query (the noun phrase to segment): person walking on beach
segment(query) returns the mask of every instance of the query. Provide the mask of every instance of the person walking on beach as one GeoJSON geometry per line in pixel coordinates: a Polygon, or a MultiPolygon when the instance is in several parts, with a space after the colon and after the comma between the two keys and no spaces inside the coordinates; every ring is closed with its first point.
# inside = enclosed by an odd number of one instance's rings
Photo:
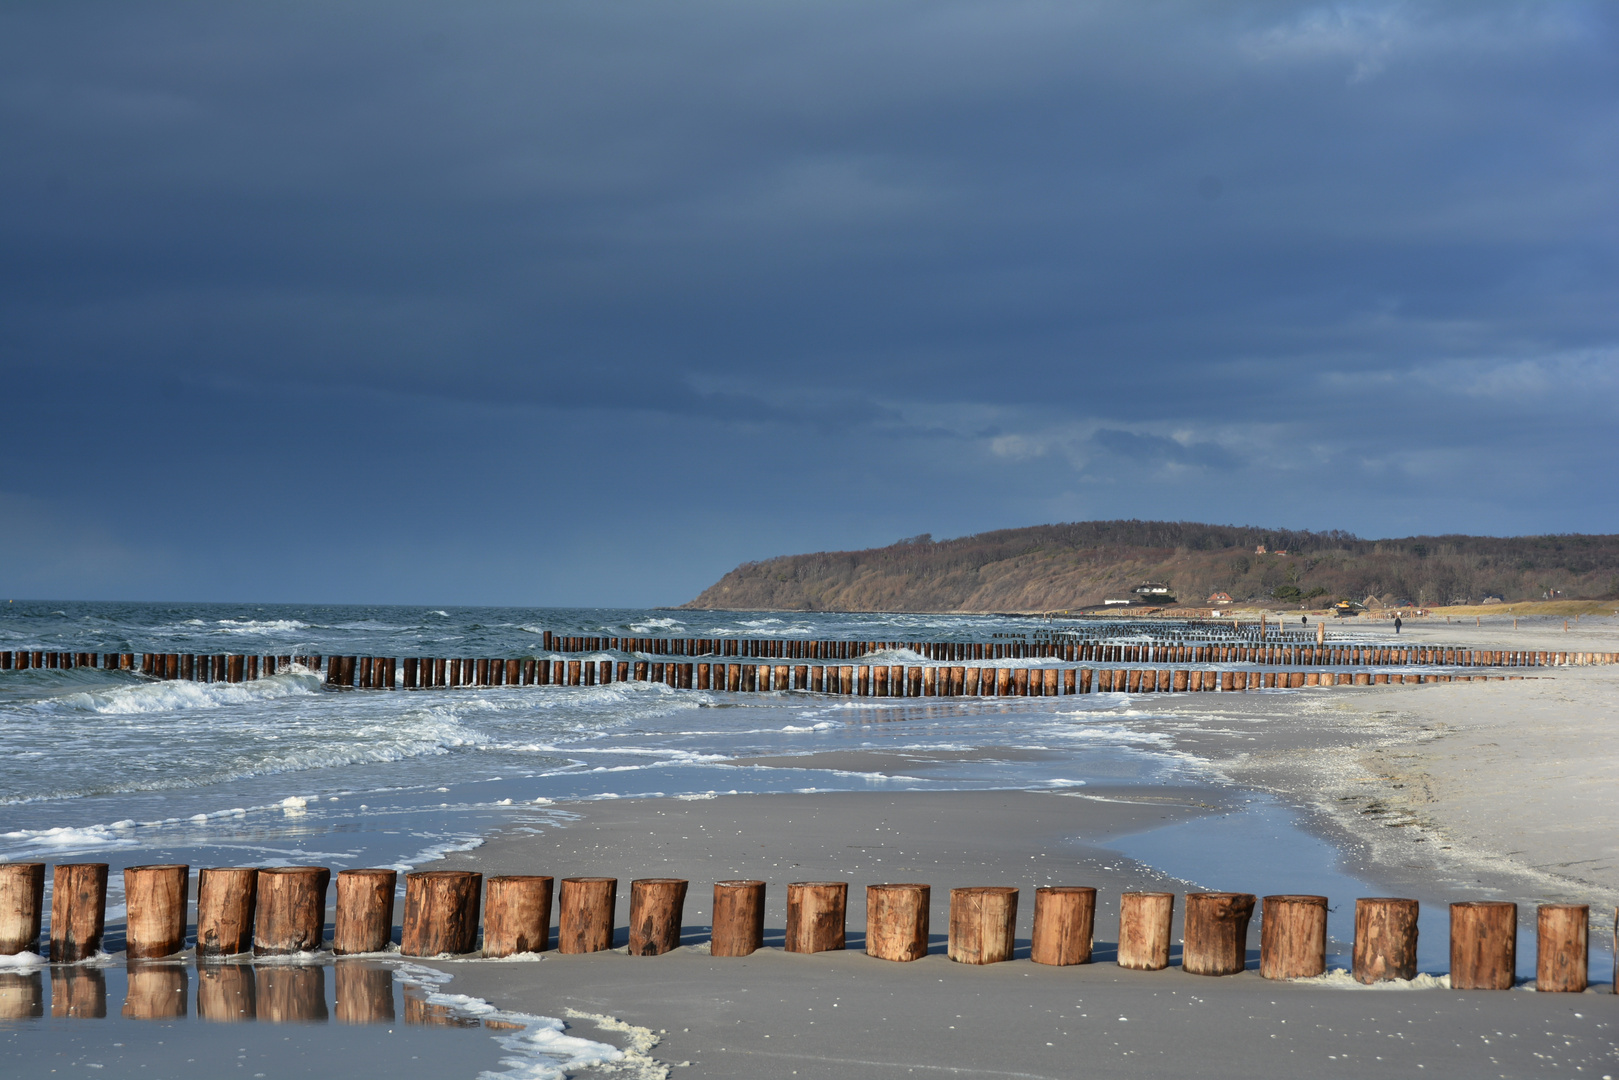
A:
{"type": "Polygon", "coordinates": [[[1394,628],[1397,635],[1399,634],[1402,626],[1402,620],[1397,614],[1394,621],[1394,628]]]}

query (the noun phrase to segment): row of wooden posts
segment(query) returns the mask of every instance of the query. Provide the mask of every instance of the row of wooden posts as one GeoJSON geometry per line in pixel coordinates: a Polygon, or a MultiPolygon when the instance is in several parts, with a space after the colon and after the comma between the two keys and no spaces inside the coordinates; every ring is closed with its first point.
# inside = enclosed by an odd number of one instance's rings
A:
{"type": "MultiPolygon", "coordinates": [[[[484,876],[469,870],[407,873],[399,953],[409,956],[465,955],[479,950],[480,904],[483,910],[482,956],[498,957],[549,950],[554,878],[535,875],[484,876]]],[[[195,948],[199,962],[240,954],[283,955],[322,951],[330,870],[316,865],[272,868],[207,868],[198,873],[195,948]]],[[[1451,988],[1510,989],[1516,972],[1517,904],[1478,900],[1450,905],[1451,988]]],[[[124,871],[127,910],[126,955],[132,961],[173,956],[185,949],[190,867],[174,864],[131,867],[124,871]]],[[[1236,974],[1246,968],[1248,929],[1258,898],[1239,892],[1186,893],[1181,967],[1188,973],[1214,976],[1236,974]]],[[[1274,979],[1313,977],[1326,972],[1327,897],[1277,894],[1263,899],[1259,974],[1274,979]]],[[[1416,977],[1418,902],[1401,898],[1357,899],[1352,976],[1363,983],[1416,977]]],[[[49,937],[52,963],[74,963],[97,955],[104,932],[108,864],[56,864],[49,937]]],[[[951,889],[947,956],[963,964],[989,964],[1013,959],[1020,889],[992,886],[951,889]]],[[[352,869],[338,872],[332,952],[338,956],[390,952],[397,879],[392,869],[352,869]]],[[[893,962],[917,960],[929,952],[931,888],[925,883],[867,885],[866,953],[893,962]]],[[[1091,962],[1097,890],[1081,886],[1036,887],[1030,960],[1061,967],[1091,962]]],[[[1537,908],[1537,989],[1578,993],[1588,986],[1588,905],[1548,904],[1537,908]]],[[[556,949],[567,955],[612,949],[618,880],[610,877],[569,877],[559,882],[556,949]]],[[[848,882],[794,882],[787,886],[786,952],[813,953],[845,949],[848,882]]],[[[1174,892],[1125,892],[1120,899],[1117,962],[1121,967],[1156,971],[1170,966],[1174,892]]],[[[680,946],[688,880],[653,877],[630,882],[628,954],[653,957],[680,946]]],[[[763,946],[766,883],[755,879],[714,882],[710,951],[716,957],[746,956],[763,946]]],[[[45,863],[0,863],[0,954],[35,950],[42,924],[45,863]]]]}
{"type": "Polygon", "coordinates": [[[546,631],[544,650],[566,653],[614,651],[651,655],[802,659],[855,659],[879,651],[908,650],[932,660],[1046,659],[1071,662],[1174,663],[1239,663],[1260,666],[1375,666],[1532,667],[1609,664],[1619,661],[1619,653],[1470,649],[1451,646],[1420,646],[1404,647],[1373,645],[1194,643],[1116,643],[1104,639],[1019,642],[824,641],[791,639],[659,638],[554,635],[546,631]]]}

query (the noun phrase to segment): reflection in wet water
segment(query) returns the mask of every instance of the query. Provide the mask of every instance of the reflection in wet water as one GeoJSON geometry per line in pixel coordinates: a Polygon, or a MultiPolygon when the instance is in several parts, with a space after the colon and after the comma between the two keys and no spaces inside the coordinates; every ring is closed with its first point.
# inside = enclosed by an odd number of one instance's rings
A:
{"type": "Polygon", "coordinates": [[[22,972],[0,972],[0,1019],[25,1019],[43,1016],[43,977],[40,971],[22,972]]]}
{"type": "Polygon", "coordinates": [[[188,972],[180,963],[156,963],[133,960],[127,964],[127,986],[122,1015],[127,1018],[145,1020],[170,1020],[186,1017],[188,1007],[188,972]]]}
{"type": "Polygon", "coordinates": [[[196,1006],[197,1017],[205,1021],[229,1023],[256,1019],[256,985],[252,965],[227,963],[202,963],[197,966],[198,982],[196,1006]]]}
{"type": "Polygon", "coordinates": [[[274,1023],[325,1022],[330,1018],[325,996],[325,969],[321,965],[255,965],[257,1020],[274,1023]]]}
{"type": "Polygon", "coordinates": [[[57,1018],[105,1018],[107,1014],[106,1001],[107,994],[105,972],[98,967],[52,967],[50,974],[51,998],[51,1016],[57,1018]]]}
{"type": "Polygon", "coordinates": [[[338,961],[335,965],[335,1014],[337,1022],[349,1024],[392,1023],[395,1018],[392,971],[363,962],[338,961]]]}

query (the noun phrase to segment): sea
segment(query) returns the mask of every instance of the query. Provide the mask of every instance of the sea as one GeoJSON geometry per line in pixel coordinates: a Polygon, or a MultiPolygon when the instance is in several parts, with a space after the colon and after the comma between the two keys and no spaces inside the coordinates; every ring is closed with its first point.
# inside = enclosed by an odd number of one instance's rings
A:
{"type": "MultiPolygon", "coordinates": [[[[1076,788],[1089,784],[1206,784],[1219,779],[1133,712],[1128,694],[1098,694],[1053,699],[877,701],[794,692],[731,694],[645,683],[388,691],[336,690],[301,668],[240,684],[152,681],[132,672],[45,668],[0,673],[0,861],[109,862],[109,926],[124,916],[120,869],[138,864],[390,866],[403,872],[450,852],[475,848],[497,830],[564,828],[584,802],[654,796],[701,798],[728,793],[1076,788]],[[916,776],[737,765],[738,759],[839,750],[971,750],[987,746],[1062,751],[1014,760],[971,760],[916,776]]],[[[499,608],[13,601],[0,604],[0,650],[543,658],[544,632],[577,636],[979,641],[1095,631],[1093,624],[1006,615],[751,613],[650,609],[499,608]]],[[[545,1077],[616,1052],[613,1043],[562,1035],[559,1018],[517,1017],[490,1039],[485,1063],[470,1058],[463,1075],[545,1077]]],[[[1293,810],[1255,796],[1249,820],[1258,845],[1318,864],[1324,887],[1362,888],[1339,872],[1337,853],[1303,828],[1293,810]]],[[[1131,857],[1194,881],[1199,842],[1191,835],[1120,846],[1131,857]]],[[[430,973],[399,966],[400,994],[430,995],[438,1006],[474,1019],[490,1005],[459,1000],[430,973]]],[[[74,1029],[75,1037],[111,1061],[110,1041],[74,1029]]],[[[901,650],[874,655],[873,662],[924,663],[916,653],[901,650]]],[[[630,659],[606,652],[568,659],[630,659]]]]}

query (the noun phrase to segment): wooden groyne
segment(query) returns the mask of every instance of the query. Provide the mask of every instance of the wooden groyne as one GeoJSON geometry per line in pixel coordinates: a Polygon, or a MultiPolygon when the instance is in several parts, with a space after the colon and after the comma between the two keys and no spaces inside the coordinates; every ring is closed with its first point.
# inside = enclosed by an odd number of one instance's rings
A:
{"type": "MultiPolygon", "coordinates": [[[[392,870],[347,870],[340,873],[335,936],[324,940],[329,869],[313,867],[211,868],[201,871],[199,886],[214,890],[206,904],[200,893],[196,955],[200,976],[231,955],[278,954],[379,955],[396,951],[391,938],[395,895],[392,870]],[[201,908],[234,912],[230,938],[235,954],[222,953],[201,908]]],[[[502,876],[489,879],[469,870],[407,873],[398,955],[505,957],[551,950],[551,876],[502,876]]],[[[178,864],[125,869],[132,1000],[142,993],[133,974],[150,969],[139,962],[173,958],[185,952],[190,867],[178,864]]],[[[1518,905],[1502,901],[1462,901],[1450,905],[1451,987],[1457,990],[1507,990],[1515,984],[1518,905]]],[[[1249,925],[1261,898],[1241,892],[1185,893],[1181,966],[1186,973],[1226,977],[1246,970],[1249,925]]],[[[1276,895],[1263,897],[1259,976],[1269,979],[1308,978],[1326,973],[1328,897],[1312,895],[1276,895]]],[[[986,965],[1014,959],[1020,890],[1015,884],[950,888],[947,956],[959,964],[986,965]]],[[[1417,901],[1402,898],[1358,898],[1352,956],[1354,979],[1367,984],[1416,976],[1417,901]]],[[[107,863],[57,864],[49,934],[52,964],[72,965],[99,953],[105,923],[107,863]]],[[[927,955],[933,889],[926,883],[868,884],[865,953],[884,961],[909,962],[927,955]]],[[[1097,890],[1083,885],[1035,888],[1031,962],[1076,967],[1092,961],[1097,890]]],[[[1589,983],[1589,905],[1545,903],[1536,913],[1538,991],[1582,993],[1589,983]]],[[[563,953],[607,952],[615,941],[618,878],[573,876],[561,880],[555,947],[563,953]]],[[[789,882],[785,951],[810,954],[846,948],[848,882],[789,882]]],[[[629,883],[629,956],[655,958],[681,945],[688,879],[650,877],[629,883]]],[[[1125,892],[1119,897],[1116,963],[1139,971],[1170,967],[1175,894],[1125,892]]],[[[8,956],[37,950],[42,927],[44,863],[0,864],[0,946],[8,956]]],[[[762,946],[765,881],[715,881],[711,956],[745,956],[762,946]]]]}

